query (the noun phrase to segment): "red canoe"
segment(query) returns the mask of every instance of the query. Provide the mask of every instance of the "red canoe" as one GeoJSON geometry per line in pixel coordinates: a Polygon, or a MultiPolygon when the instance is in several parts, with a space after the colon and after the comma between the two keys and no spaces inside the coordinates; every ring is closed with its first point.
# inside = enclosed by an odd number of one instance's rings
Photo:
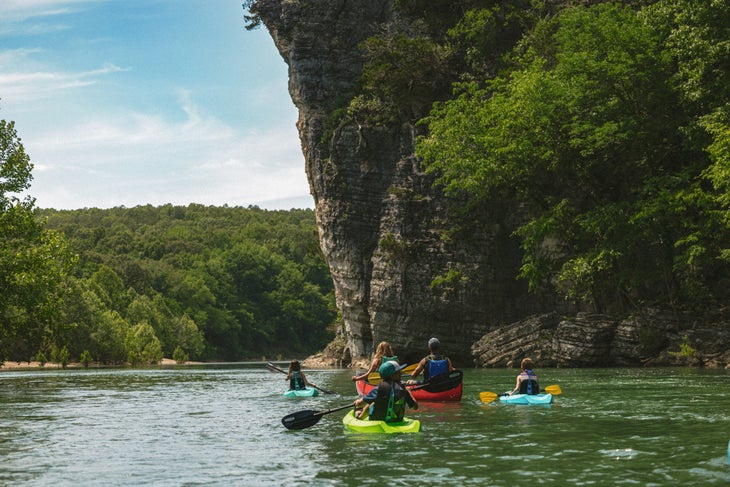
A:
{"type": "MultiPolygon", "coordinates": [[[[433,384],[407,386],[412,395],[416,401],[460,401],[462,394],[463,384],[460,370],[450,373],[451,377],[444,378],[443,380],[433,380],[437,378],[432,378],[433,384]]],[[[359,395],[365,395],[378,386],[370,383],[365,380],[361,381],[356,381],[356,387],[359,395]]]]}

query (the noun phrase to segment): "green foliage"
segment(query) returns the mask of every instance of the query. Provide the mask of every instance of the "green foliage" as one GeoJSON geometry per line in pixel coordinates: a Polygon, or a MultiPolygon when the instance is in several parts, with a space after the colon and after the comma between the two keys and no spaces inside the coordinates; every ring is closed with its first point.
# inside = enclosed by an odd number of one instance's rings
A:
{"type": "Polygon", "coordinates": [[[139,365],[144,364],[149,365],[158,364],[163,358],[162,346],[153,329],[149,323],[143,322],[134,326],[127,331],[124,344],[127,352],[127,362],[133,365],[139,365]]]}
{"type": "Polygon", "coordinates": [[[679,345],[680,349],[678,352],[668,352],[675,357],[692,361],[697,357],[697,350],[691,345],[691,341],[687,335],[684,335],[679,345]]]}
{"type": "Polygon", "coordinates": [[[81,363],[83,367],[88,368],[93,359],[89,350],[84,350],[81,354],[79,358],[79,362],[81,363]]]}
{"type": "MultiPolygon", "coordinates": [[[[417,153],[448,195],[470,200],[469,212],[507,198],[528,211],[528,217],[516,233],[522,239],[524,254],[521,274],[534,290],[553,285],[568,298],[603,310],[616,305],[629,308],[649,302],[696,304],[725,297],[728,291],[718,283],[727,278],[726,258],[730,235],[727,218],[728,82],[727,58],[730,9],[724,3],[665,0],[639,11],[617,3],[567,8],[537,24],[505,59],[510,61],[496,77],[458,84],[455,98],[436,105],[424,122],[430,133],[418,141],[417,153]],[[712,182],[712,194],[700,178],[712,182]]],[[[491,38],[477,35],[495,26],[497,9],[471,10],[452,31],[472,73],[491,74],[491,69],[477,67],[493,65],[491,38]]]]}
{"type": "Polygon", "coordinates": [[[60,364],[63,369],[67,368],[69,361],[70,356],[68,348],[65,345],[61,347],[54,346],[51,358],[54,363],[60,364]]]}
{"type": "Polygon", "coordinates": [[[13,123],[0,120],[0,363],[9,357],[27,360],[32,354],[43,346],[43,339],[53,332],[58,324],[56,320],[62,301],[64,290],[61,283],[73,265],[75,258],[71,253],[63,236],[46,228],[44,222],[37,217],[34,198],[28,196],[22,197],[22,193],[30,186],[32,165],[16,132],[13,123]]]}
{"type": "Polygon", "coordinates": [[[189,355],[183,351],[184,350],[180,347],[176,347],[172,355],[173,360],[174,360],[179,364],[183,364],[189,360],[189,355]]]}
{"type": "Polygon", "coordinates": [[[45,365],[48,361],[47,357],[43,351],[38,351],[36,355],[35,356],[35,360],[39,363],[41,367],[44,367],[45,365]]]}
{"type": "MultiPolygon", "coordinates": [[[[388,110],[384,107],[395,107],[403,119],[419,118],[427,112],[434,98],[449,92],[450,80],[448,74],[448,52],[444,47],[423,36],[412,36],[400,33],[369,38],[362,44],[368,61],[363,68],[362,81],[363,89],[371,103],[381,105],[376,114],[387,119],[388,110]]],[[[350,110],[354,111],[357,105],[351,104],[350,110]]]]}
{"type": "Polygon", "coordinates": [[[50,340],[69,344],[70,355],[77,358],[85,349],[102,363],[153,363],[164,357],[184,356],[194,360],[237,360],[258,356],[262,352],[311,353],[322,348],[332,336],[330,326],[335,317],[332,281],[320,250],[314,215],[311,210],[265,211],[254,208],[203,207],[199,205],[147,207],[63,211],[43,210],[49,226],[65,234],[80,257],[79,265],[64,283],[68,291],[60,320],[64,324],[50,340]],[[157,354],[155,339],[163,354],[157,354]]]}

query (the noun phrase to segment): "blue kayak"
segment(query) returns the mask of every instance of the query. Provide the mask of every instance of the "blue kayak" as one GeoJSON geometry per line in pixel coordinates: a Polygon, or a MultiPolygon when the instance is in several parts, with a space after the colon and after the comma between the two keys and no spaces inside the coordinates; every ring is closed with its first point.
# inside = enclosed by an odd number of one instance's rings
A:
{"type": "Polygon", "coordinates": [[[525,394],[516,394],[505,396],[500,396],[499,398],[501,402],[508,404],[530,405],[551,404],[553,399],[553,395],[548,393],[536,394],[531,395],[525,394]]]}
{"type": "Polygon", "coordinates": [[[309,387],[305,387],[307,388],[296,390],[288,390],[282,394],[286,397],[314,397],[318,395],[317,389],[309,387]]]}

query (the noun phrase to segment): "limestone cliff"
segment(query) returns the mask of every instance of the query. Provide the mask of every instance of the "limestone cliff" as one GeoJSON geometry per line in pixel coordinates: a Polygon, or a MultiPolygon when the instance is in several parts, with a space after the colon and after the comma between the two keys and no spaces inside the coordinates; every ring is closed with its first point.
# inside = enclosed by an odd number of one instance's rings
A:
{"type": "Polygon", "coordinates": [[[321,245],[334,281],[337,304],[342,315],[343,327],[339,336],[320,357],[318,364],[365,365],[378,341],[389,340],[402,361],[412,363],[424,355],[428,338],[436,335],[458,366],[516,366],[520,358],[529,353],[543,366],[581,366],[659,364],[676,364],[691,359],[707,365],[724,366],[730,359],[730,320],[723,315],[711,321],[694,317],[678,317],[672,312],[645,313],[623,318],[576,313],[550,294],[528,294],[526,286],[515,278],[521,257],[517,242],[510,237],[520,220],[520,210],[505,199],[470,221],[467,234],[455,224],[446,198],[435,189],[413,156],[417,128],[409,123],[386,126],[363,126],[332,117],[356,93],[365,59],[359,43],[386,28],[393,29],[392,0],[256,0],[254,10],[268,29],[289,68],[289,92],[299,111],[298,127],[319,228],[321,245]]]}
{"type": "Polygon", "coordinates": [[[494,326],[543,309],[514,276],[521,257],[511,237],[513,207],[495,208],[496,218],[474,226],[466,239],[456,234],[445,240],[442,231],[451,229],[451,219],[443,197],[434,190],[413,156],[415,128],[408,124],[384,127],[362,127],[350,122],[328,127],[331,111],[354,91],[362,71],[363,55],[358,44],[391,20],[391,0],[337,0],[306,2],[291,0],[259,0],[255,7],[289,68],[289,92],[299,111],[298,127],[320,232],[321,245],[331,271],[344,326],[341,349],[336,352],[336,362],[346,365],[368,358],[378,341],[389,340],[402,360],[413,361],[424,354],[428,338],[438,335],[445,350],[462,366],[472,365],[471,345],[494,326]]]}

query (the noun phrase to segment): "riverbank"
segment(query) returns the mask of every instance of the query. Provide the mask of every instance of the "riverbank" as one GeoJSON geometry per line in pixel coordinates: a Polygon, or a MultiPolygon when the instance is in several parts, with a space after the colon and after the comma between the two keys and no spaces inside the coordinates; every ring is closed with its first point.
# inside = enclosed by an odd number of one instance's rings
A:
{"type": "MultiPolygon", "coordinates": [[[[42,365],[41,363],[36,361],[24,362],[6,361],[0,368],[0,372],[5,371],[35,370],[52,369],[59,369],[63,368],[60,363],[48,362],[42,365]]],[[[174,360],[166,358],[163,358],[158,365],[162,366],[177,365],[189,365],[202,364],[202,362],[189,362],[179,363],[174,360]]],[[[82,363],[69,363],[66,367],[67,369],[76,368],[83,368],[82,363]]],[[[88,368],[107,367],[105,366],[91,363],[88,368]]]]}

